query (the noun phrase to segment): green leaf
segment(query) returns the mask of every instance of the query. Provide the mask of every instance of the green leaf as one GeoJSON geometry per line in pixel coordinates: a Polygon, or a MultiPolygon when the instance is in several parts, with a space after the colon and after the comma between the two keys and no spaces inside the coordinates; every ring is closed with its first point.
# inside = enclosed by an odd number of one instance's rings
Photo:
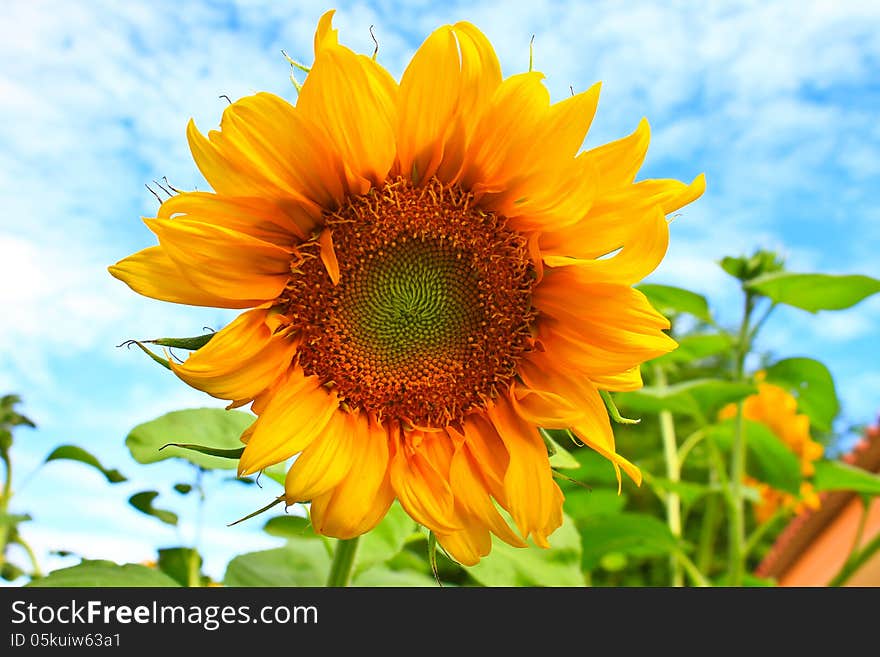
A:
{"type": "Polygon", "coordinates": [[[724,405],[744,398],[756,392],[756,387],[750,384],[714,379],[697,379],[665,387],[647,386],[637,391],[617,393],[616,398],[620,404],[637,413],[658,413],[663,410],[692,416],[700,420],[707,420],[714,417],[724,405]]]}
{"type": "Polygon", "coordinates": [[[432,587],[436,588],[438,584],[433,578],[423,573],[408,569],[404,570],[395,570],[379,565],[367,569],[354,575],[352,579],[352,585],[360,587],[432,587]]]}
{"type": "Polygon", "coordinates": [[[79,587],[98,588],[121,587],[175,587],[179,586],[175,580],[162,572],[137,564],[127,564],[121,565],[105,560],[83,560],[81,564],[51,572],[46,577],[34,580],[25,586],[32,587],[79,587]]]}
{"type": "Polygon", "coordinates": [[[10,514],[6,512],[0,511],[0,527],[14,527],[19,523],[32,520],[32,517],[28,514],[10,514]]]}
{"type": "Polygon", "coordinates": [[[580,467],[580,463],[573,457],[569,451],[564,448],[554,439],[554,435],[557,437],[564,436],[566,440],[570,441],[567,431],[555,430],[547,430],[539,427],[539,432],[547,447],[551,467],[559,469],[575,469],[580,467]]]}
{"type": "Polygon", "coordinates": [[[592,489],[575,489],[566,493],[564,503],[564,511],[577,523],[584,519],[592,516],[613,514],[622,512],[628,499],[627,495],[618,493],[616,488],[597,487],[592,489]]]}
{"type": "Polygon", "coordinates": [[[202,558],[196,549],[184,547],[158,549],[157,567],[182,586],[198,586],[202,580],[201,570],[202,558]]]}
{"type": "MultiPolygon", "coordinates": [[[[748,452],[747,473],[774,488],[799,495],[802,478],[800,461],[797,455],[768,427],[762,423],[747,420],[743,420],[746,441],[748,452]]],[[[718,445],[725,449],[730,449],[736,429],[736,419],[730,419],[706,428],[707,436],[716,441],[718,445]]]]}
{"type": "Polygon", "coordinates": [[[706,298],[700,294],[678,287],[654,284],[642,284],[635,287],[645,294],[650,302],[661,314],[668,315],[684,312],[690,314],[707,323],[713,322],[706,298]]]}
{"type": "Polygon", "coordinates": [[[285,538],[317,538],[318,536],[314,531],[308,518],[302,516],[290,515],[281,515],[269,519],[263,526],[263,530],[270,535],[285,538]]]}
{"type": "MultiPolygon", "coordinates": [[[[778,584],[775,580],[767,578],[761,578],[744,572],[741,583],[737,586],[744,587],[774,587],[778,584]]],[[[730,586],[728,573],[717,578],[713,583],[714,586],[725,587],[730,586]]]]}
{"type": "Polygon", "coordinates": [[[729,335],[721,333],[699,334],[688,335],[678,339],[678,348],[652,361],[657,364],[672,364],[687,363],[696,361],[723,353],[731,349],[733,343],[729,335]]]}
{"type": "Polygon", "coordinates": [[[111,483],[116,483],[123,482],[127,480],[118,470],[105,468],[96,457],[80,447],[73,445],[62,445],[53,450],[45,460],[46,463],[56,460],[71,460],[80,462],[90,466],[100,472],[111,483]]]}
{"type": "Polygon", "coordinates": [[[171,412],[153,420],[134,427],[126,438],[126,445],[136,461],[145,465],[171,458],[181,458],[205,469],[234,469],[237,465],[235,460],[203,453],[195,450],[172,447],[162,448],[170,443],[199,445],[221,450],[236,450],[241,448],[240,435],[255,419],[253,415],[238,411],[229,411],[218,408],[199,408],[171,412]]]}
{"type": "Polygon", "coordinates": [[[678,495],[685,507],[689,506],[706,494],[714,492],[712,488],[704,484],[685,481],[673,481],[663,478],[651,476],[645,476],[646,483],[653,489],[664,495],[671,493],[678,495]]]}
{"type": "Polygon", "coordinates": [[[193,488],[191,484],[182,483],[178,483],[173,486],[175,491],[182,495],[185,495],[191,492],[193,488]]]}
{"type": "Polygon", "coordinates": [[[871,495],[880,495],[880,476],[860,468],[855,467],[839,461],[821,460],[815,462],[815,473],[812,480],[814,488],[818,491],[831,491],[835,490],[850,491],[871,495]]]}
{"type": "Polygon", "coordinates": [[[232,587],[290,587],[321,586],[325,585],[329,573],[331,558],[323,542],[306,539],[290,539],[284,547],[239,555],[229,562],[223,579],[224,585],[232,587]]]}
{"type": "Polygon", "coordinates": [[[6,560],[0,567],[0,579],[10,582],[17,580],[21,576],[25,575],[25,571],[16,565],[6,560]]]}
{"type": "Polygon", "coordinates": [[[282,462],[269,466],[262,471],[262,475],[264,475],[282,486],[284,486],[289,467],[286,462],[282,462]]]}
{"type": "Polygon", "coordinates": [[[719,264],[727,273],[744,282],[749,281],[765,274],[783,270],[783,262],[774,252],[759,250],[749,257],[724,257],[719,264]]]}
{"type": "Polygon", "coordinates": [[[398,503],[394,503],[382,521],[372,530],[360,538],[356,559],[356,571],[365,570],[376,564],[386,562],[395,556],[403,548],[406,541],[416,530],[416,524],[398,503]]]}
{"type": "Polygon", "coordinates": [[[7,394],[0,398],[0,426],[14,427],[17,426],[26,426],[32,428],[36,428],[36,424],[26,416],[20,414],[14,410],[15,406],[21,403],[21,399],[19,395],[13,394],[7,394]]]}
{"type": "Polygon", "coordinates": [[[583,490],[583,486],[603,486],[612,487],[617,491],[617,477],[612,463],[607,459],[589,447],[582,447],[573,451],[572,455],[579,461],[581,467],[577,470],[565,473],[578,483],[559,481],[560,486],[567,490],[583,490]]]}
{"type": "Polygon", "coordinates": [[[880,291],[880,280],[861,275],[804,274],[785,272],[777,272],[760,276],[749,283],[750,289],[766,296],[776,303],[782,303],[812,312],[823,310],[838,310],[848,308],[858,303],[867,297],[880,291]]]}
{"type": "Polygon", "coordinates": [[[245,450],[243,446],[236,449],[223,449],[200,445],[181,443],[168,443],[159,449],[165,449],[171,447],[194,451],[203,454],[238,461],[245,450]]]}
{"type": "Polygon", "coordinates": [[[784,388],[797,398],[799,412],[806,414],[810,419],[813,425],[822,431],[828,432],[832,431],[832,423],[839,411],[839,404],[832,375],[825,365],[816,360],[808,358],[790,358],[778,362],[766,369],[766,381],[784,388]]]}
{"type": "Polygon", "coordinates": [[[724,271],[730,275],[741,280],[745,278],[747,266],[747,262],[746,258],[740,257],[734,257],[726,256],[718,263],[724,271]]]}
{"type": "Polygon", "coordinates": [[[584,570],[592,570],[599,566],[604,554],[617,553],[638,557],[650,557],[671,554],[679,549],[678,543],[665,523],[650,515],[635,513],[622,513],[620,514],[596,516],[586,519],[579,525],[583,543],[583,555],[582,562],[584,570]]]}
{"type": "Polygon", "coordinates": [[[515,548],[493,537],[493,546],[490,555],[480,561],[477,565],[467,568],[467,572],[478,582],[486,586],[584,586],[584,579],[580,568],[581,552],[581,540],[574,523],[569,517],[565,515],[563,525],[549,537],[551,548],[545,549],[534,546],[523,548],[515,548]]]}
{"type": "Polygon", "coordinates": [[[144,491],[132,495],[128,500],[130,505],[145,514],[155,517],[164,523],[172,525],[177,525],[178,519],[178,515],[170,511],[155,508],[152,503],[155,498],[160,494],[156,491],[144,491]]]}

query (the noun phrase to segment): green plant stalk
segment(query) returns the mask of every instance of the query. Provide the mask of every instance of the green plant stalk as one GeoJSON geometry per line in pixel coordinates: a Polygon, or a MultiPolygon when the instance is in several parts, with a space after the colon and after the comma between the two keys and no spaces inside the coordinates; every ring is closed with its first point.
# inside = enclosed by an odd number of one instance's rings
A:
{"type": "Polygon", "coordinates": [[[334,552],[329,575],[327,582],[327,587],[344,587],[349,585],[351,578],[355,561],[359,537],[344,540],[338,539],[334,552]]]}
{"type": "MultiPolygon", "coordinates": [[[[671,482],[676,483],[680,481],[680,464],[679,460],[674,421],[671,411],[664,410],[659,413],[660,428],[663,445],[667,477],[671,482]]],[[[667,521],[670,531],[675,538],[680,538],[682,534],[681,500],[679,495],[672,491],[668,491],[665,498],[667,521]]],[[[671,562],[672,573],[671,586],[680,587],[684,585],[684,580],[681,560],[673,556],[671,562]]],[[[658,365],[654,370],[659,388],[665,388],[667,384],[665,373],[658,365]]]]}
{"type": "MultiPolygon", "coordinates": [[[[730,471],[731,506],[729,517],[729,579],[731,587],[742,585],[745,563],[745,518],[743,484],[743,478],[745,474],[745,465],[746,443],[742,400],[737,405],[736,423],[731,456],[730,471]]],[[[744,362],[750,346],[749,333],[751,315],[754,305],[754,298],[751,292],[746,291],[743,317],[737,342],[737,349],[734,381],[744,381],[744,362]]]]}
{"type": "Polygon", "coordinates": [[[694,447],[705,438],[703,429],[698,429],[688,436],[682,443],[678,450],[678,456],[677,456],[680,466],[682,466],[694,447]]]}
{"type": "MultiPolygon", "coordinates": [[[[0,515],[4,515],[8,512],[9,504],[12,493],[12,467],[8,452],[9,451],[3,450],[1,456],[5,466],[5,479],[3,487],[2,496],[0,496],[0,515]]],[[[10,534],[10,526],[4,522],[0,527],[0,568],[6,563],[6,550],[10,534]]]]}
{"type": "Polygon", "coordinates": [[[844,564],[829,584],[829,586],[840,586],[856,570],[850,566],[859,558],[859,549],[864,535],[864,531],[870,509],[869,502],[862,498],[862,512],[860,516],[853,542],[844,564]]]}
{"type": "Polygon", "coordinates": [[[871,541],[860,552],[848,559],[841,569],[828,584],[829,587],[840,587],[866,562],[880,550],[880,534],[871,541]]]}
{"type": "Polygon", "coordinates": [[[745,546],[745,518],[743,485],[745,441],[742,402],[737,405],[736,425],[732,449],[730,469],[730,488],[729,539],[729,580],[731,586],[741,586],[744,570],[745,546]]]}
{"type": "MultiPolygon", "coordinates": [[[[701,571],[707,573],[711,571],[714,558],[715,539],[718,524],[721,519],[718,514],[720,507],[718,498],[713,496],[707,502],[707,508],[701,531],[697,563],[701,571]]],[[[730,510],[733,506],[734,502],[727,474],[725,462],[717,445],[710,434],[703,434],[708,452],[710,467],[710,483],[717,482],[720,487],[721,494],[725,503],[730,510]]]]}
{"type": "Polygon", "coordinates": [[[870,502],[863,497],[862,498],[862,509],[853,542],[848,555],[847,560],[848,560],[854,556],[858,550],[864,535],[864,531],[870,511],[870,502]]]}
{"type": "Polygon", "coordinates": [[[187,587],[201,587],[201,581],[199,563],[198,552],[194,551],[190,553],[187,574],[187,587]]]}
{"type": "Polygon", "coordinates": [[[744,547],[744,557],[746,557],[755,549],[762,538],[771,530],[776,527],[778,521],[789,513],[786,509],[782,508],[776,511],[772,517],[765,522],[760,524],[752,533],[748,538],[744,547]]]}
{"type": "Polygon", "coordinates": [[[30,575],[32,579],[41,578],[43,575],[38,563],[36,556],[32,548],[25,540],[18,536],[15,542],[24,549],[31,563],[32,571],[30,575]]]}
{"type": "Polygon", "coordinates": [[[703,572],[711,575],[711,571],[714,558],[714,549],[719,518],[720,501],[718,495],[711,495],[706,501],[706,506],[701,525],[698,547],[696,565],[703,572]]]}
{"type": "Polygon", "coordinates": [[[693,562],[680,550],[678,550],[673,557],[682,565],[695,586],[702,587],[710,587],[711,584],[693,562]]]}

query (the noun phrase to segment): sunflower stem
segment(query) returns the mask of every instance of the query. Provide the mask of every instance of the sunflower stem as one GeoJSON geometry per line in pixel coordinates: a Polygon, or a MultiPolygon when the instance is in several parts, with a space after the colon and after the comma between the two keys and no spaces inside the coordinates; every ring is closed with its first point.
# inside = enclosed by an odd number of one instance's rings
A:
{"type": "MultiPolygon", "coordinates": [[[[0,495],[0,514],[5,515],[8,509],[10,499],[12,495],[12,466],[8,451],[4,449],[0,453],[5,466],[5,479],[2,492],[0,495]]],[[[0,566],[4,565],[6,561],[6,549],[11,533],[9,524],[5,522],[0,525],[0,566]]]]}
{"type": "Polygon", "coordinates": [[[338,540],[335,548],[329,576],[327,582],[327,587],[345,587],[349,585],[351,578],[355,561],[359,538],[358,536],[351,539],[338,540]]]}
{"type": "Polygon", "coordinates": [[[873,556],[880,550],[880,534],[872,540],[860,551],[850,554],[846,561],[839,571],[826,586],[831,587],[841,587],[873,556]]]}
{"type": "MultiPolygon", "coordinates": [[[[741,586],[745,565],[745,520],[743,479],[745,471],[746,442],[742,400],[737,403],[737,412],[730,467],[730,479],[731,501],[729,524],[729,582],[731,586],[741,586]]],[[[754,296],[746,289],[743,318],[738,335],[735,368],[735,381],[743,381],[745,360],[750,348],[750,322],[754,304],[754,296]]]]}
{"type": "MultiPolygon", "coordinates": [[[[711,575],[714,559],[714,550],[716,538],[716,534],[719,518],[719,508],[721,501],[717,495],[713,495],[707,498],[705,510],[700,531],[696,565],[701,571],[711,575]]],[[[711,479],[718,479],[713,474],[711,479]]]]}
{"type": "MultiPolygon", "coordinates": [[[[673,416],[670,411],[664,410],[659,413],[661,435],[663,444],[667,478],[671,482],[676,483],[680,481],[680,464],[673,416]]],[[[668,491],[665,500],[668,527],[673,536],[680,538],[682,534],[681,501],[679,495],[672,491],[668,491]]],[[[681,559],[673,556],[670,562],[672,571],[671,580],[672,586],[679,587],[684,586],[684,578],[681,559]]],[[[666,377],[661,367],[655,366],[655,375],[659,389],[665,389],[667,385],[666,377]]]]}

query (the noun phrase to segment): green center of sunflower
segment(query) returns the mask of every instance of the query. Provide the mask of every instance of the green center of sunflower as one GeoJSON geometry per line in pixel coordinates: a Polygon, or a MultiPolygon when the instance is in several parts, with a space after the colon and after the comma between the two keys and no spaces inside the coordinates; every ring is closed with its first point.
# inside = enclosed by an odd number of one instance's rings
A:
{"type": "Polygon", "coordinates": [[[396,418],[417,426],[445,426],[459,421],[510,385],[518,358],[531,347],[531,290],[535,276],[524,237],[506,227],[505,218],[474,208],[471,195],[433,180],[421,188],[399,178],[363,196],[350,198],[339,210],[324,217],[332,237],[340,278],[335,286],[318,256],[318,241],[307,243],[281,300],[289,320],[300,332],[299,362],[307,374],[318,376],[350,407],[358,407],[381,418],[396,418]]]}

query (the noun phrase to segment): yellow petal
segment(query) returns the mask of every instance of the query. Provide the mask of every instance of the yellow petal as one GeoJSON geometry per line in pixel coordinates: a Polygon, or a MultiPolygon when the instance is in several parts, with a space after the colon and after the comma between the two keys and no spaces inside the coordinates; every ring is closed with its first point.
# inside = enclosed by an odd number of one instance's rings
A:
{"type": "Polygon", "coordinates": [[[355,441],[357,437],[357,424],[362,421],[354,414],[340,411],[334,414],[324,431],[296,458],[286,477],[285,484],[285,493],[288,503],[308,501],[334,488],[350,472],[355,455],[355,441]]]}
{"type": "Polygon", "coordinates": [[[466,529],[469,524],[473,528],[478,522],[509,544],[519,547],[525,547],[526,543],[513,531],[498,511],[491,497],[478,463],[466,443],[456,450],[450,466],[450,482],[457,503],[470,515],[476,519],[465,523],[466,529]]]}
{"type": "Polygon", "coordinates": [[[509,454],[509,463],[504,479],[504,486],[511,514],[524,539],[531,535],[537,546],[550,547],[546,537],[562,524],[562,492],[553,480],[546,447],[535,426],[520,418],[506,399],[500,397],[497,403],[488,408],[488,414],[509,454]]]}
{"type": "Polygon", "coordinates": [[[599,258],[641,238],[639,228],[646,219],[656,215],[658,208],[664,214],[669,214],[699,197],[705,189],[705,177],[701,174],[688,185],[676,180],[662,179],[648,180],[624,187],[614,193],[597,195],[585,216],[572,225],[562,226],[548,226],[539,238],[540,250],[547,256],[559,256],[586,259],[599,258]]]}
{"type": "MultiPolygon", "coordinates": [[[[577,407],[575,403],[555,392],[548,390],[548,386],[540,386],[531,383],[531,378],[528,384],[517,381],[511,384],[510,391],[511,402],[518,415],[527,421],[545,428],[567,428],[581,416],[582,410],[577,407]]],[[[523,369],[531,365],[530,361],[523,359],[518,368],[518,373],[522,374],[523,369]]]]}
{"type": "Polygon", "coordinates": [[[445,435],[437,433],[425,433],[415,430],[399,436],[392,443],[392,453],[390,467],[391,483],[400,502],[409,515],[419,523],[437,532],[446,533],[454,532],[461,528],[460,521],[456,518],[453,494],[448,481],[448,466],[435,456],[443,449],[440,441],[450,442],[445,435]]]}
{"type": "Polygon", "coordinates": [[[333,285],[338,285],[340,278],[340,272],[337,258],[334,250],[332,238],[332,233],[329,228],[325,228],[321,233],[319,238],[320,252],[321,259],[331,279],[333,285]]]}
{"type": "Polygon", "coordinates": [[[300,91],[297,106],[307,117],[324,128],[327,139],[346,166],[349,189],[352,193],[365,193],[370,183],[377,186],[384,182],[395,160],[396,152],[395,138],[397,85],[388,73],[369,57],[358,55],[338,44],[335,33],[330,26],[331,15],[320,23],[315,43],[316,51],[315,61],[300,91]]]}
{"type": "Polygon", "coordinates": [[[314,41],[314,51],[316,55],[326,47],[331,47],[338,44],[338,30],[332,27],[332,20],[336,10],[332,9],[325,12],[320,18],[316,30],[314,41]]]}
{"type": "Polygon", "coordinates": [[[167,199],[158,210],[157,218],[168,219],[178,216],[218,225],[282,247],[289,247],[307,238],[316,224],[314,220],[304,208],[293,201],[283,202],[251,197],[230,197],[207,192],[184,192],[167,199]]]}
{"type": "Polygon", "coordinates": [[[541,283],[533,291],[533,304],[541,312],[535,326],[538,336],[548,355],[558,362],[565,362],[587,376],[619,374],[675,348],[677,343],[661,330],[669,327],[669,322],[653,308],[642,293],[628,286],[605,283],[587,283],[575,266],[548,269],[541,283]]]}
{"type": "Polygon", "coordinates": [[[575,224],[589,211],[596,195],[596,175],[592,163],[582,158],[577,158],[567,163],[563,161],[507,182],[505,191],[497,194],[488,194],[481,202],[481,206],[508,217],[510,226],[521,232],[538,231],[542,232],[559,230],[575,224]]]}
{"type": "Polygon", "coordinates": [[[233,163],[251,178],[298,198],[304,198],[313,203],[312,209],[323,207],[336,207],[344,197],[344,167],[336,152],[326,142],[318,123],[307,118],[303,110],[272,94],[263,92],[240,99],[224,109],[220,132],[210,131],[209,138],[228,163],[233,163]]]}
{"type": "Polygon", "coordinates": [[[550,267],[573,266],[577,271],[578,277],[585,281],[631,285],[640,281],[650,274],[661,262],[668,248],[669,238],[668,224],[662,210],[657,206],[639,221],[633,223],[634,231],[622,245],[621,250],[612,256],[600,259],[576,259],[563,256],[544,255],[544,264],[550,267]]]}
{"type": "Polygon", "coordinates": [[[460,171],[466,147],[475,128],[478,116],[501,82],[500,65],[491,44],[479,30],[469,23],[460,22],[452,26],[443,26],[430,35],[415,53],[401,79],[399,98],[398,137],[398,155],[401,172],[417,182],[426,180],[437,173],[443,181],[451,181],[460,171]]]}
{"type": "Polygon", "coordinates": [[[578,423],[571,427],[572,432],[585,444],[599,453],[612,463],[617,474],[619,489],[621,484],[621,479],[619,471],[621,467],[637,485],[641,484],[642,478],[640,470],[628,460],[616,453],[615,442],[608,415],[607,410],[598,392],[594,390],[591,394],[585,397],[586,404],[584,416],[578,423]]]}
{"type": "Polygon", "coordinates": [[[125,283],[134,291],[145,296],[169,302],[200,306],[224,308],[245,308],[259,305],[264,300],[257,298],[247,299],[226,297],[210,293],[199,287],[183,274],[180,268],[165,252],[161,246],[153,246],[138,252],[107,268],[110,274],[125,283]]]}
{"type": "Polygon", "coordinates": [[[475,132],[473,146],[469,151],[462,181],[466,187],[477,187],[492,192],[502,192],[502,198],[495,202],[506,208],[518,198],[540,195],[543,189],[540,178],[530,187],[521,183],[508,191],[512,181],[550,170],[564,170],[571,165],[584,139],[596,110],[600,86],[596,84],[588,90],[551,106],[548,92],[541,82],[543,75],[533,72],[508,77],[497,89],[475,132]]]}
{"type": "Polygon", "coordinates": [[[276,299],[290,278],[291,250],[220,226],[188,219],[144,219],[145,223],[157,236],[164,251],[196,285],[216,295],[234,299],[258,299],[265,301],[276,299]]]}
{"type": "Polygon", "coordinates": [[[539,149],[539,145],[529,144],[529,139],[537,132],[541,117],[546,114],[549,103],[549,94],[541,82],[543,75],[537,72],[531,72],[511,76],[504,80],[497,88],[478,123],[458,181],[466,188],[473,188],[479,184],[481,189],[492,191],[503,191],[508,180],[522,173],[523,160],[519,156],[530,154],[539,149]]]}
{"type": "Polygon", "coordinates": [[[352,538],[372,529],[384,516],[394,499],[394,493],[388,473],[389,455],[389,439],[387,431],[361,415],[355,427],[352,443],[352,463],[348,476],[344,477],[336,487],[311,499],[310,516],[317,533],[344,539],[352,538]]]}
{"type": "Polygon", "coordinates": [[[447,553],[459,563],[465,566],[472,566],[478,563],[481,558],[489,554],[492,546],[491,537],[487,528],[481,521],[463,512],[460,517],[464,527],[457,531],[449,533],[435,533],[437,540],[447,553]]]}
{"type": "Polygon", "coordinates": [[[242,161],[229,160],[221,150],[198,130],[192,119],[187,124],[187,138],[194,161],[207,182],[217,193],[225,195],[272,198],[282,196],[286,193],[267,180],[246,170],[246,163],[242,161]]]}
{"type": "Polygon", "coordinates": [[[591,381],[601,390],[616,391],[630,391],[640,389],[643,385],[640,368],[636,366],[622,373],[610,375],[595,375],[590,377],[591,381]]]}
{"type": "Polygon", "coordinates": [[[258,308],[241,314],[227,326],[215,334],[207,344],[191,354],[183,364],[169,361],[172,370],[186,383],[215,397],[228,400],[249,401],[267,388],[289,368],[297,347],[297,341],[286,335],[273,333],[274,323],[270,321],[271,310],[264,308],[258,308]]]}
{"type": "Polygon", "coordinates": [[[424,181],[433,176],[441,162],[444,150],[444,133],[449,126],[456,109],[460,86],[459,50],[451,26],[444,26],[433,32],[418,49],[401,77],[399,96],[398,131],[398,155],[401,172],[411,177],[414,182],[424,181]]]}
{"type": "Polygon", "coordinates": [[[648,121],[643,118],[634,132],[625,138],[605,144],[585,152],[584,157],[589,159],[595,164],[599,179],[599,186],[604,191],[613,190],[632,183],[645,158],[650,140],[650,127],[648,121]]]}
{"type": "Polygon", "coordinates": [[[296,366],[290,369],[285,378],[274,388],[257,421],[244,452],[239,460],[239,476],[250,474],[273,464],[283,461],[306,448],[324,430],[334,413],[340,412],[336,395],[323,387],[317,377],[305,375],[300,367],[296,366]]]}
{"type": "MultiPolygon", "coordinates": [[[[466,444],[469,456],[473,459],[491,495],[504,507],[508,507],[503,481],[509,462],[509,456],[503,442],[493,424],[482,414],[471,414],[464,419],[463,426],[463,433],[459,441],[466,444]]],[[[447,427],[447,433],[454,435],[453,427],[447,427]]]]}

